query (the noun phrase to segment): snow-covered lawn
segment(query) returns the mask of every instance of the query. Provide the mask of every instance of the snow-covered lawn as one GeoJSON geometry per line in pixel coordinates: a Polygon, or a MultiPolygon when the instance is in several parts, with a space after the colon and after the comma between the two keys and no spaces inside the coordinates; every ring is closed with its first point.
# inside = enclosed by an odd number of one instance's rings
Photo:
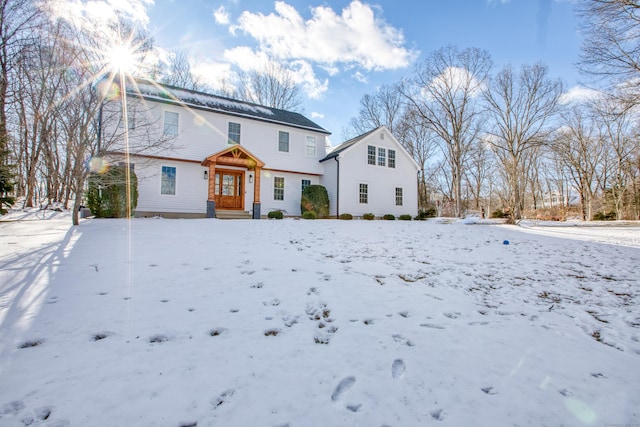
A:
{"type": "Polygon", "coordinates": [[[0,425],[5,426],[354,426],[595,426],[640,424],[640,227],[624,227],[619,238],[614,227],[522,227],[437,221],[240,221],[141,219],[131,220],[85,220],[74,229],[65,213],[43,219],[0,222],[0,425]]]}

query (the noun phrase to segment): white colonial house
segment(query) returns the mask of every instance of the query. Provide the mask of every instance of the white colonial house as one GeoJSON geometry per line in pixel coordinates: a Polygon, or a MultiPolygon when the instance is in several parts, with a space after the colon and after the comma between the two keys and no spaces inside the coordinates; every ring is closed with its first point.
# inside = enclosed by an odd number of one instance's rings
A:
{"type": "MultiPolygon", "coordinates": [[[[136,216],[191,217],[222,217],[230,215],[258,219],[275,210],[281,210],[288,216],[299,216],[302,189],[311,184],[325,185],[330,196],[331,214],[350,213],[356,216],[369,212],[381,217],[385,213],[417,215],[417,165],[386,128],[382,127],[346,142],[327,154],[327,138],[330,133],[301,114],[160,84],[145,80],[138,80],[127,86],[127,121],[118,97],[103,102],[100,129],[101,153],[108,162],[127,162],[138,178],[138,197],[136,216]]],[[[119,89],[112,84],[109,92],[118,94],[119,89]]]]}

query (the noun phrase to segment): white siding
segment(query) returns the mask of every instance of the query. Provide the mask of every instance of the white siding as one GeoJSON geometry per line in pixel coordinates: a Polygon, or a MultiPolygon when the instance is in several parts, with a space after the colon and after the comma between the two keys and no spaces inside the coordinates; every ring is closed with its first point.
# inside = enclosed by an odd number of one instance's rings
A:
{"type": "Polygon", "coordinates": [[[302,179],[310,180],[311,185],[320,184],[318,176],[310,175],[289,173],[267,170],[263,170],[261,174],[261,215],[266,216],[270,211],[279,210],[283,211],[286,216],[301,216],[301,211],[300,206],[301,202],[302,186],[302,179]],[[284,178],[284,200],[274,200],[274,177],[280,177],[284,178]]]}
{"type": "Polygon", "coordinates": [[[138,203],[136,211],[140,212],[161,213],[165,212],[171,213],[206,214],[207,187],[208,181],[204,179],[205,168],[196,163],[162,160],[150,160],[137,157],[133,157],[131,162],[135,164],[135,172],[138,179],[138,203]],[[174,195],[161,194],[161,174],[162,166],[176,167],[176,190],[174,195]]]}
{"type": "MultiPolygon", "coordinates": [[[[338,186],[337,174],[338,168],[338,162],[332,158],[322,163],[324,172],[320,184],[324,186],[327,190],[329,198],[330,216],[336,216],[338,207],[338,191],[342,191],[338,186]]],[[[340,205],[340,213],[345,212],[340,205]]]]}
{"type": "MultiPolygon", "coordinates": [[[[326,156],[325,147],[326,137],[324,133],[218,113],[183,108],[176,105],[148,102],[145,109],[138,112],[136,121],[139,125],[130,133],[130,143],[135,147],[141,148],[145,145],[142,141],[151,133],[151,142],[159,140],[162,136],[164,111],[178,112],[179,116],[179,125],[178,136],[154,149],[145,148],[144,154],[198,161],[202,161],[207,157],[228,147],[228,128],[229,122],[241,124],[240,144],[265,163],[267,168],[299,172],[321,174],[322,168],[318,161],[326,156]],[[289,132],[289,153],[278,152],[278,131],[289,132]],[[305,155],[306,136],[316,137],[316,156],[305,155]],[[149,123],[144,127],[142,123],[149,123]]],[[[107,135],[113,135],[120,128],[106,124],[105,139],[110,139],[107,135]]],[[[124,150],[123,142],[121,138],[119,143],[110,148],[113,150],[124,150]]]]}
{"type": "Polygon", "coordinates": [[[360,216],[366,213],[372,213],[378,216],[389,214],[397,216],[404,214],[415,216],[418,210],[417,191],[417,168],[415,164],[402,148],[386,129],[381,129],[351,147],[340,154],[340,213],[350,213],[355,216],[360,216]],[[376,147],[376,165],[368,165],[367,160],[367,145],[372,145],[376,147]],[[368,185],[368,204],[359,203],[360,187],[361,183],[368,185]],[[377,166],[377,148],[384,148],[386,152],[386,166],[377,166]],[[396,168],[388,168],[388,149],[396,150],[396,168]],[[395,188],[403,188],[403,206],[396,206],[395,188]],[[384,133],[384,139],[379,138],[384,133]]]}

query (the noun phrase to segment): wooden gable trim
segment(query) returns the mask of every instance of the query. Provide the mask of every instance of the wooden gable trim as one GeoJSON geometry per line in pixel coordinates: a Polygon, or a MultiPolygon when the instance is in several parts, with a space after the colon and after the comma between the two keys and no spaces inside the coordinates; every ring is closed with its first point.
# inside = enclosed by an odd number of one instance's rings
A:
{"type": "Polygon", "coordinates": [[[245,167],[249,169],[263,168],[265,164],[245,148],[239,144],[236,144],[225,149],[206,158],[201,164],[206,167],[210,165],[220,165],[245,167]]]}

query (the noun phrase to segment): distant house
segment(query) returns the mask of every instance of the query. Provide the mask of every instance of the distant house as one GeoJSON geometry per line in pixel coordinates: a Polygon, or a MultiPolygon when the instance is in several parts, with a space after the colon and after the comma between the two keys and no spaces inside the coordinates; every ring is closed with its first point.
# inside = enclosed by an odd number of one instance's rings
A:
{"type": "Polygon", "coordinates": [[[230,215],[257,219],[279,209],[289,216],[299,216],[302,189],[311,184],[324,185],[330,195],[332,215],[348,212],[358,216],[369,211],[379,216],[387,213],[416,215],[417,211],[417,166],[386,128],[380,128],[346,142],[327,155],[326,148],[329,132],[301,114],[137,79],[136,84],[126,87],[128,126],[124,126],[121,102],[105,102],[101,138],[108,162],[123,162],[129,152],[129,164],[138,177],[138,200],[135,216],[193,217],[221,217],[230,215]],[[128,138],[114,137],[124,135],[125,127],[128,131],[128,138]],[[107,145],[108,140],[117,141],[107,145]]]}
{"type": "Polygon", "coordinates": [[[330,196],[330,208],[332,214],[349,213],[355,216],[361,216],[366,213],[372,213],[377,216],[392,214],[396,216],[407,214],[415,216],[418,210],[418,176],[419,166],[386,127],[382,126],[369,132],[347,141],[338,146],[320,161],[324,166],[323,180],[330,196]]]}

